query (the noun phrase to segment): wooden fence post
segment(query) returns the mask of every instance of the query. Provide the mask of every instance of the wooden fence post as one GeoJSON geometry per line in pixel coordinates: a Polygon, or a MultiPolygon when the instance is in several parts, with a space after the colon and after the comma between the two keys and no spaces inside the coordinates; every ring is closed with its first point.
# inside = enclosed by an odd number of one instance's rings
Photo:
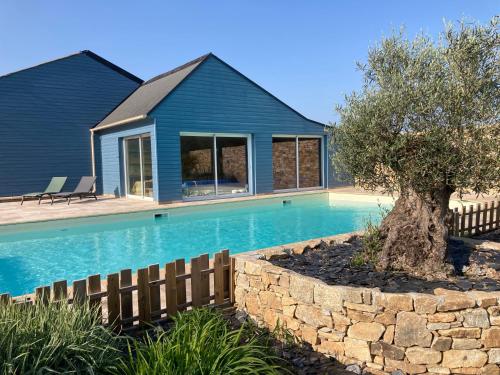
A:
{"type": "Polygon", "coordinates": [[[139,324],[143,325],[147,324],[151,322],[150,293],[149,295],[149,277],[147,268],[140,268],[137,273],[138,302],[139,320],[139,324]]]}
{"type": "Polygon", "coordinates": [[[80,279],[82,280],[77,280],[73,282],[73,303],[78,304],[82,304],[86,301],[87,295],[87,291],[86,280],[84,279],[80,279]]]}
{"type": "MultiPolygon", "coordinates": [[[[177,300],[177,305],[184,305],[186,302],[186,281],[184,280],[177,280],[176,282],[177,300]]],[[[183,259],[179,259],[175,261],[175,266],[176,276],[184,275],[185,273],[185,260],[183,259]]],[[[182,307],[177,310],[182,311],[186,309],[184,306],[182,307]]]]}
{"type": "Polygon", "coordinates": [[[495,223],[496,221],[495,228],[496,228],[500,227],[500,201],[497,201],[496,214],[496,218],[495,223]]]}
{"type": "Polygon", "coordinates": [[[489,231],[491,231],[493,230],[495,226],[494,225],[494,208],[495,202],[493,201],[491,201],[490,206],[490,213],[489,218],[490,216],[489,225],[489,231]]]}
{"type": "Polygon", "coordinates": [[[87,278],[88,288],[89,300],[89,304],[92,308],[96,308],[99,312],[99,314],[102,318],[101,298],[90,297],[90,295],[101,292],[101,279],[99,274],[94,275],[90,276],[87,278]]]}
{"type": "Polygon", "coordinates": [[[196,258],[191,258],[191,291],[192,307],[198,307],[202,305],[201,296],[201,275],[200,260],[197,256],[196,258]]]}
{"type": "Polygon", "coordinates": [[[215,304],[218,305],[224,303],[224,270],[223,257],[222,253],[216,253],[214,257],[214,284],[215,300],[215,304]]]}
{"type": "Polygon", "coordinates": [[[474,206],[472,205],[469,206],[468,224],[468,235],[471,236],[472,236],[473,232],[473,216],[474,206]]]}
{"type": "Polygon", "coordinates": [[[56,301],[62,300],[66,300],[67,298],[67,281],[65,280],[60,280],[62,281],[57,281],[53,283],[53,299],[56,301]]]}
{"type": "Polygon", "coordinates": [[[484,204],[484,208],[482,214],[482,231],[483,233],[486,232],[487,222],[488,204],[486,201],[484,204]]]}
{"type": "Polygon", "coordinates": [[[476,212],[475,225],[476,231],[475,233],[476,235],[480,233],[481,232],[480,223],[481,205],[481,203],[478,203],[476,206],[476,212]]]}
{"type": "MultiPolygon", "coordinates": [[[[150,285],[150,295],[151,315],[152,319],[161,318],[161,302],[160,289],[160,285],[150,285]]],[[[149,271],[149,283],[161,280],[160,277],[159,265],[155,264],[148,267],[149,271]]]]}
{"type": "Polygon", "coordinates": [[[229,274],[230,284],[230,288],[229,293],[230,303],[233,304],[235,303],[235,284],[236,260],[233,256],[230,259],[230,267],[229,274]]]}
{"type": "Polygon", "coordinates": [[[35,291],[35,297],[37,302],[41,302],[42,304],[46,305],[49,303],[50,297],[50,286],[43,286],[41,287],[37,287],[35,291]]]}
{"type": "Polygon", "coordinates": [[[460,227],[460,235],[462,238],[465,234],[465,223],[466,207],[464,206],[462,206],[462,210],[460,220],[461,218],[460,227]]]}
{"type": "Polygon", "coordinates": [[[203,305],[210,304],[210,274],[206,272],[202,272],[209,269],[209,254],[203,254],[199,256],[200,264],[200,268],[202,273],[201,276],[201,304],[203,305]]]}
{"type": "Polygon", "coordinates": [[[453,213],[453,231],[452,231],[454,236],[459,236],[459,217],[458,208],[454,208],[453,213]]]}
{"type": "Polygon", "coordinates": [[[223,251],[222,249],[222,254],[224,269],[224,298],[229,297],[230,285],[230,260],[229,251],[228,249],[224,249],[223,251]]]}
{"type": "Polygon", "coordinates": [[[178,296],[177,291],[176,268],[176,262],[170,262],[165,265],[165,283],[166,281],[165,288],[166,294],[165,296],[167,313],[167,317],[171,317],[175,315],[178,311],[177,306],[178,302],[177,297],[178,296]]]}
{"type": "MultiPolygon", "coordinates": [[[[121,320],[130,319],[133,317],[133,296],[131,291],[126,292],[120,292],[121,296],[121,320]]],[[[131,269],[120,270],[120,288],[124,288],[132,286],[132,273],[131,269]]],[[[123,327],[129,327],[133,325],[132,321],[131,322],[123,323],[122,324],[123,327]]]]}
{"type": "Polygon", "coordinates": [[[120,296],[119,285],[120,279],[118,273],[114,273],[107,276],[107,298],[108,318],[108,322],[117,332],[120,328],[120,296]]]}
{"type": "Polygon", "coordinates": [[[6,293],[2,293],[4,294],[0,294],[0,305],[2,304],[6,304],[10,303],[11,299],[10,294],[6,293]]]}

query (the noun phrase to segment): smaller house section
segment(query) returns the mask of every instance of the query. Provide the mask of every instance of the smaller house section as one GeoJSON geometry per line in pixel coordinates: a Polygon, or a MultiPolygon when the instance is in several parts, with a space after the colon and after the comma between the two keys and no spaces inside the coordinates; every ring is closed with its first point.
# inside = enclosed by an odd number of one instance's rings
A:
{"type": "Polygon", "coordinates": [[[98,177],[100,193],[134,197],[162,202],[186,200],[218,198],[307,189],[320,189],[328,187],[331,174],[327,152],[327,133],[323,124],[307,119],[214,55],[208,54],[145,82],[92,130],[95,169],[98,177]]]}

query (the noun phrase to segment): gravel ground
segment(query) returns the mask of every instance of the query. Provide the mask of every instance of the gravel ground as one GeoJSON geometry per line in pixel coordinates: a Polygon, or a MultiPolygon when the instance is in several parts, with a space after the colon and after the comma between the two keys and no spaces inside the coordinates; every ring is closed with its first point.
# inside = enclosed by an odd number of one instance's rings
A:
{"type": "MultiPolygon", "coordinates": [[[[273,348],[275,352],[283,361],[283,373],[290,373],[298,375],[313,375],[317,374],[328,375],[354,375],[357,371],[362,372],[359,366],[354,367],[343,365],[334,358],[323,355],[323,354],[313,350],[310,344],[299,342],[293,339],[293,335],[286,336],[286,330],[279,333],[275,332],[271,332],[263,328],[258,331],[263,339],[273,348]],[[280,335],[279,339],[277,335],[280,335]]],[[[242,323],[248,320],[247,315],[242,311],[237,311],[233,310],[231,314],[231,323],[234,328],[239,328],[242,323]]]]}
{"type": "MultiPolygon", "coordinates": [[[[448,262],[452,264],[455,270],[455,275],[440,279],[429,280],[412,276],[402,272],[384,271],[376,271],[373,265],[369,264],[354,267],[351,263],[354,256],[362,250],[362,242],[360,237],[353,237],[347,242],[340,244],[328,244],[324,242],[313,248],[306,248],[302,254],[291,254],[285,258],[269,260],[275,265],[286,268],[305,275],[318,278],[329,284],[371,287],[377,287],[386,292],[425,292],[432,293],[435,288],[444,288],[454,290],[466,291],[471,289],[487,291],[500,290],[500,251],[492,249],[475,249],[458,240],[449,240],[449,257],[448,262]]],[[[490,234],[489,240],[500,237],[500,232],[495,235],[490,234]]]]}

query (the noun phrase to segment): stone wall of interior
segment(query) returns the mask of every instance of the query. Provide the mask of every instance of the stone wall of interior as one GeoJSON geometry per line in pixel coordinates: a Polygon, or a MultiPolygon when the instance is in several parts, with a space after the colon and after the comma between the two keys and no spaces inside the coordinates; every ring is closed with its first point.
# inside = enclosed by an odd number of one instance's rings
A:
{"type": "Polygon", "coordinates": [[[227,147],[222,148],[222,171],[219,172],[223,178],[235,178],[239,183],[246,184],[247,182],[247,164],[246,145],[239,146],[227,147]]]}
{"type": "Polygon", "coordinates": [[[299,184],[301,188],[316,187],[321,186],[321,169],[320,165],[321,141],[318,137],[311,139],[299,139],[299,184]]]}
{"type": "Polygon", "coordinates": [[[272,147],[272,151],[273,155],[272,159],[273,167],[273,187],[275,190],[297,188],[296,165],[296,148],[295,139],[291,140],[286,142],[273,142],[272,147]]]}
{"type": "MultiPolygon", "coordinates": [[[[199,176],[206,176],[207,179],[214,174],[213,167],[213,154],[211,149],[202,149],[198,150],[193,150],[183,155],[183,171],[189,171],[189,178],[199,179],[199,176]]],[[[182,176],[187,178],[187,176],[182,176]]]]}
{"type": "MultiPolygon", "coordinates": [[[[310,241],[292,245],[288,245],[236,255],[235,294],[237,308],[246,312],[252,319],[273,330],[279,322],[298,338],[325,355],[334,357],[344,364],[360,364],[368,374],[389,374],[397,369],[409,374],[500,374],[500,292],[461,292],[436,289],[433,294],[409,293],[383,293],[377,288],[368,288],[328,285],[321,281],[271,264],[266,259],[279,256],[285,251],[302,251],[307,245],[314,246],[319,241],[310,241]]],[[[329,237],[326,241],[346,239],[344,235],[329,237]]]]}
{"type": "MultiPolygon", "coordinates": [[[[296,163],[297,153],[295,139],[285,142],[273,142],[273,170],[274,190],[297,188],[297,167],[296,163]]],[[[321,140],[318,138],[307,139],[301,138],[299,141],[298,153],[299,159],[299,182],[300,188],[316,187],[321,186],[321,140]]]]}

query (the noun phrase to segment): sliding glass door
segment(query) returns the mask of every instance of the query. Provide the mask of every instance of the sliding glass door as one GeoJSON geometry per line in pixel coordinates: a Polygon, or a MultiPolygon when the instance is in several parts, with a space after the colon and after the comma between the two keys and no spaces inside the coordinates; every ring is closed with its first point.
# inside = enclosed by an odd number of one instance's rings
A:
{"type": "Polygon", "coordinates": [[[205,136],[181,136],[181,160],[183,195],[183,197],[202,196],[206,196],[215,195],[216,191],[215,186],[215,157],[214,148],[215,146],[213,137],[205,136]]]}
{"type": "Polygon", "coordinates": [[[129,137],[124,139],[124,151],[125,173],[125,187],[127,196],[146,198],[153,198],[153,181],[152,168],[151,145],[151,139],[149,135],[141,135],[139,136],[129,137]]]}
{"type": "Polygon", "coordinates": [[[231,196],[241,194],[250,193],[249,136],[243,135],[204,135],[190,134],[181,136],[181,157],[182,189],[184,198],[194,198],[220,196],[231,196]]]}
{"type": "Polygon", "coordinates": [[[217,167],[217,194],[222,195],[245,193],[249,193],[248,174],[248,166],[247,137],[215,137],[217,153],[216,157],[217,167]]]}
{"type": "Polygon", "coordinates": [[[125,156],[126,164],[126,187],[127,195],[142,196],[142,185],[141,168],[140,145],[140,138],[133,138],[131,139],[127,139],[123,142],[125,142],[126,158],[125,156]]]}
{"type": "Polygon", "coordinates": [[[293,136],[275,136],[272,141],[273,167],[273,189],[277,191],[282,190],[290,190],[318,188],[322,186],[322,137],[293,136]]]}

